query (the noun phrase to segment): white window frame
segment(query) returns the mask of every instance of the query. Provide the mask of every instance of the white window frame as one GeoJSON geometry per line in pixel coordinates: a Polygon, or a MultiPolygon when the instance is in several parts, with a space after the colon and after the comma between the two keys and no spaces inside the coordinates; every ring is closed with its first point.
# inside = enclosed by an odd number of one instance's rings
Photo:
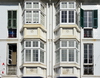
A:
{"type": "Polygon", "coordinates": [[[76,2],[74,1],[64,1],[60,2],[60,9],[76,9],[76,2]],[[67,2],[67,8],[62,8],[62,2],[67,2]],[[74,4],[74,8],[69,8],[69,2],[73,2],[74,4]]]}
{"type": "Polygon", "coordinates": [[[38,23],[33,23],[33,17],[34,19],[33,15],[33,11],[31,11],[32,16],[31,23],[26,23],[26,13],[27,9],[25,12],[25,24],[40,24],[40,20],[41,22],[40,17],[40,12],[41,11],[35,10],[38,11],[38,15],[39,15],[38,19],[38,23]]]}
{"type": "Polygon", "coordinates": [[[25,1],[25,9],[40,9],[40,2],[38,1],[25,1]],[[34,2],[38,2],[39,8],[33,8],[33,5],[34,2]],[[26,5],[27,2],[31,2],[32,6],[31,5],[32,8],[27,8],[26,5]]]}
{"type": "Polygon", "coordinates": [[[61,11],[60,12],[60,24],[75,24],[76,22],[76,11],[74,10],[63,10],[61,11]],[[66,23],[62,23],[62,11],[67,11],[67,22],[66,23]],[[73,23],[69,23],[69,11],[74,11],[74,22],[73,23]]]}
{"type": "MultiPolygon", "coordinates": [[[[89,12],[92,12],[92,21],[93,19],[93,11],[91,10],[85,10],[83,11],[88,11],[87,14],[87,26],[84,26],[84,28],[93,28],[93,26],[89,27],[89,15],[90,17],[89,12]]],[[[84,24],[84,19],[83,22],[84,24]]],[[[93,24],[93,23],[92,22],[92,24],[93,24]]]]}

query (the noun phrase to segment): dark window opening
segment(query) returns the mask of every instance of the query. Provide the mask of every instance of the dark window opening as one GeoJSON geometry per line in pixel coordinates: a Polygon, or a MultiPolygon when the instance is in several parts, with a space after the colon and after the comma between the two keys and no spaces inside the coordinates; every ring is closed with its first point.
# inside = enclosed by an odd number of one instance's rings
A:
{"type": "Polygon", "coordinates": [[[92,34],[93,30],[91,29],[84,29],[84,38],[92,38],[94,36],[92,34]]]}
{"type": "Polygon", "coordinates": [[[17,33],[16,29],[8,29],[8,37],[11,38],[16,38],[17,37],[17,33]]]}
{"type": "Polygon", "coordinates": [[[16,69],[17,65],[17,44],[8,44],[8,57],[7,70],[7,75],[16,75],[16,73],[17,67],[16,69]]]}
{"type": "Polygon", "coordinates": [[[84,75],[93,75],[93,65],[84,65],[84,75]]]}

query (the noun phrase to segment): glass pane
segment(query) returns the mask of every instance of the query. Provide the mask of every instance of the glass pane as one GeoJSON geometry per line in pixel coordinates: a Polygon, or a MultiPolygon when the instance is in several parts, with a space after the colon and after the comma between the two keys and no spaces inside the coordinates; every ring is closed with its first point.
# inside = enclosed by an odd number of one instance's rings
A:
{"type": "Polygon", "coordinates": [[[67,47],[67,41],[62,41],[62,47],[67,47]]]}
{"type": "Polygon", "coordinates": [[[11,17],[11,13],[12,15],[11,11],[8,11],[8,19],[12,18],[11,17]]]}
{"type": "Polygon", "coordinates": [[[31,23],[32,21],[32,11],[26,11],[26,23],[31,23]]]}
{"type": "Polygon", "coordinates": [[[74,41],[69,41],[69,47],[74,47],[74,41]]]}
{"type": "Polygon", "coordinates": [[[33,47],[38,47],[38,41],[33,41],[33,47]]]}
{"type": "Polygon", "coordinates": [[[26,50],[26,56],[25,54],[26,60],[26,62],[30,62],[31,60],[31,50],[26,50]]]}
{"type": "Polygon", "coordinates": [[[15,18],[16,20],[17,16],[17,11],[13,11],[13,18],[15,18]]]}
{"type": "Polygon", "coordinates": [[[62,52],[62,61],[67,61],[67,48],[66,50],[62,50],[61,54],[62,52]]]}
{"type": "Polygon", "coordinates": [[[34,62],[38,62],[38,50],[33,50],[33,60],[34,62]]]}
{"type": "Polygon", "coordinates": [[[74,23],[74,11],[69,11],[69,23],[74,23]]]}
{"type": "Polygon", "coordinates": [[[74,2],[69,2],[69,8],[74,8],[74,2]]]}
{"type": "Polygon", "coordinates": [[[69,49],[69,61],[74,61],[74,49],[69,49]]]}
{"type": "Polygon", "coordinates": [[[33,11],[33,23],[39,23],[39,12],[37,11],[33,11]]]}
{"type": "Polygon", "coordinates": [[[37,2],[33,2],[33,8],[39,8],[39,3],[37,2]]]}
{"type": "Polygon", "coordinates": [[[67,2],[62,2],[61,8],[62,7],[63,8],[67,8],[67,2]]]}
{"type": "Polygon", "coordinates": [[[67,23],[67,11],[62,11],[61,17],[62,21],[60,22],[64,23],[67,23]]]}
{"type": "Polygon", "coordinates": [[[31,41],[26,41],[26,47],[31,47],[31,41]]]}
{"type": "Polygon", "coordinates": [[[40,51],[40,62],[44,63],[44,52],[42,51],[40,51]]]}
{"type": "Polygon", "coordinates": [[[32,8],[32,3],[30,2],[26,2],[26,8],[32,8]]]}

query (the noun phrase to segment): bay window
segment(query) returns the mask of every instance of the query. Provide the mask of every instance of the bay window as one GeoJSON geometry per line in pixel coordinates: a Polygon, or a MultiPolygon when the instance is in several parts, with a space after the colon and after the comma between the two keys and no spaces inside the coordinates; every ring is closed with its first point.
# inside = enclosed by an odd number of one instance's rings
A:
{"type": "Polygon", "coordinates": [[[39,11],[26,11],[26,18],[25,16],[26,20],[26,23],[39,23],[39,11]]]}
{"type": "Polygon", "coordinates": [[[36,40],[31,41],[27,40],[28,41],[24,41],[24,46],[25,46],[22,52],[22,55],[23,63],[32,63],[39,62],[44,63],[45,49],[44,44],[45,43],[39,40],[38,41],[36,40]],[[23,55],[24,55],[24,56],[23,57],[23,55]]]}
{"type": "MultiPolygon", "coordinates": [[[[76,10],[75,4],[76,6],[75,2],[71,1],[62,1],[61,3],[60,1],[60,6],[59,11],[57,7],[56,8],[57,11],[56,16],[56,25],[58,25],[59,24],[59,20],[60,20],[60,24],[65,24],[68,23],[66,24],[75,23],[76,13],[75,8],[76,10]]],[[[58,3],[57,5],[59,5],[58,3]]]]}
{"type": "Polygon", "coordinates": [[[40,24],[45,25],[45,5],[44,4],[37,1],[26,1],[25,4],[25,8],[23,9],[26,9],[22,11],[24,11],[23,16],[23,23],[28,24],[40,24]]]}
{"type": "Polygon", "coordinates": [[[59,47],[58,49],[57,47],[55,52],[56,54],[56,63],[63,62],[71,62],[78,63],[79,52],[78,49],[78,41],[74,40],[61,40],[56,42],[56,47],[60,46],[59,47]],[[59,45],[58,46],[58,44],[59,44],[59,45]],[[76,47],[76,45],[77,45],[77,46],[76,47]]]}

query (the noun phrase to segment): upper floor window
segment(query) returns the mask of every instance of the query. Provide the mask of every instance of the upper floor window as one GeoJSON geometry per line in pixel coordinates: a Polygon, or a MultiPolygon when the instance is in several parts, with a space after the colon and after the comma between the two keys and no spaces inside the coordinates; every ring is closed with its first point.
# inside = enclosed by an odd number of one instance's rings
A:
{"type": "Polygon", "coordinates": [[[17,24],[17,11],[13,10],[9,11],[8,12],[8,28],[15,28],[16,30],[17,24]]]}
{"type": "Polygon", "coordinates": [[[45,46],[44,42],[40,41],[34,41],[36,40],[32,41],[25,41],[25,47],[30,48],[36,47],[34,48],[38,47],[37,48],[39,47],[43,49],[45,48],[45,46]]]}
{"type": "Polygon", "coordinates": [[[91,29],[84,29],[84,38],[92,38],[93,36],[93,30],[91,29]]]}
{"type": "Polygon", "coordinates": [[[39,8],[39,2],[26,2],[25,5],[27,9],[30,8],[39,8]]]}
{"type": "Polygon", "coordinates": [[[85,10],[81,9],[80,12],[80,23],[81,27],[90,27],[97,28],[98,26],[98,10],[85,10]]]}
{"type": "Polygon", "coordinates": [[[90,43],[86,44],[88,43],[84,44],[84,66],[83,64],[84,68],[84,75],[93,75],[93,44],[90,43]]]}
{"type": "Polygon", "coordinates": [[[68,2],[64,1],[62,2],[61,3],[61,9],[71,8],[75,8],[75,2],[68,2]]]}
{"type": "Polygon", "coordinates": [[[17,36],[17,11],[13,10],[9,10],[8,13],[8,37],[11,38],[16,38],[17,36]]]}
{"type": "Polygon", "coordinates": [[[61,11],[61,23],[74,23],[75,17],[74,18],[75,12],[76,11],[61,11]]]}
{"type": "Polygon", "coordinates": [[[26,11],[26,17],[25,15],[26,21],[26,23],[39,23],[39,11],[26,11]]]}

